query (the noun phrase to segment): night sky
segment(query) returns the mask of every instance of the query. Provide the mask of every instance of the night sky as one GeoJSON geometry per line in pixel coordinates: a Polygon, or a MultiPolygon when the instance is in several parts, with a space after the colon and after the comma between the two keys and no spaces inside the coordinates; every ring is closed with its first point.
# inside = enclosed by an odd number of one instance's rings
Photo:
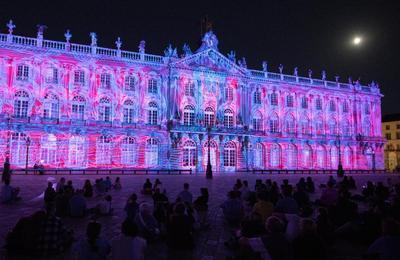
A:
{"type": "Polygon", "coordinates": [[[66,29],[70,29],[73,36],[71,42],[89,44],[89,32],[93,31],[98,34],[98,46],[114,48],[116,37],[120,36],[123,42],[122,49],[136,51],[140,40],[146,40],[146,53],[161,54],[169,43],[177,47],[180,53],[183,44],[188,43],[194,52],[199,45],[201,18],[207,15],[219,40],[219,49],[224,54],[235,49],[237,58],[246,57],[248,68],[261,69],[261,61],[268,60],[270,71],[277,72],[279,64],[283,64],[285,73],[292,74],[294,67],[298,66],[300,75],[305,76],[310,67],[313,71],[313,77],[320,77],[322,69],[326,69],[328,79],[333,80],[335,75],[339,75],[345,83],[350,75],[354,80],[360,78],[363,85],[375,79],[381,86],[381,91],[385,96],[382,101],[383,114],[400,112],[400,89],[398,76],[400,67],[400,1],[358,1],[354,0],[340,1],[244,1],[231,0],[227,1],[173,1],[169,0],[157,1],[118,1],[114,0],[80,1],[16,1],[2,0],[0,4],[0,27],[4,34],[7,30],[5,25],[10,18],[18,25],[13,32],[18,35],[36,36],[36,24],[46,24],[48,28],[45,33],[45,38],[55,40],[64,40],[63,35],[66,29]],[[360,46],[351,46],[351,39],[357,34],[365,39],[360,46]]]}

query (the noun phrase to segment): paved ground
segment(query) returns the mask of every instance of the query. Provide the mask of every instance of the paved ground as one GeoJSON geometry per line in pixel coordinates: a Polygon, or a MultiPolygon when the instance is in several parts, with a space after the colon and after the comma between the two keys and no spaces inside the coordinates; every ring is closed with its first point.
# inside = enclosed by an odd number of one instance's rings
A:
{"type": "MultiPolygon", "coordinates": [[[[163,244],[150,245],[147,254],[147,259],[225,259],[233,254],[222,244],[230,237],[231,231],[224,225],[219,205],[226,199],[226,194],[232,187],[237,177],[248,180],[250,187],[254,187],[255,180],[259,178],[264,179],[271,178],[281,184],[283,179],[288,178],[291,183],[296,183],[300,177],[307,177],[303,175],[255,175],[232,174],[215,176],[213,180],[208,180],[202,175],[183,176],[120,176],[123,187],[121,191],[111,191],[115,216],[109,217],[104,217],[99,220],[103,225],[103,236],[111,239],[120,234],[120,225],[125,216],[123,209],[125,203],[129,195],[134,191],[139,197],[138,201],[150,201],[151,198],[140,195],[140,190],[144,181],[148,177],[154,182],[154,178],[159,178],[167,190],[170,200],[174,200],[182,188],[184,182],[190,182],[191,190],[195,198],[199,195],[201,187],[207,187],[210,193],[209,212],[209,220],[211,224],[209,229],[196,234],[196,249],[191,252],[184,252],[179,254],[170,252],[163,244]]],[[[6,235],[20,217],[28,215],[44,206],[43,201],[39,196],[45,188],[49,176],[13,176],[12,185],[20,187],[23,200],[13,205],[0,205],[0,246],[4,246],[4,239],[6,235]]],[[[73,228],[77,238],[82,237],[89,219],[73,219],[67,218],[63,220],[69,228],[73,228]]],[[[390,176],[394,182],[400,182],[400,175],[391,175],[372,175],[354,176],[359,188],[368,180],[377,181],[385,181],[390,176]]],[[[365,249],[361,248],[348,248],[344,245],[340,247],[343,252],[334,252],[338,255],[347,255],[346,259],[362,259],[356,256],[365,249]]],[[[91,179],[93,183],[97,176],[80,176],[65,176],[68,180],[72,180],[75,188],[83,186],[84,180],[91,179]]],[[[328,175],[313,175],[316,186],[327,181],[328,175]]],[[[89,199],[89,206],[96,205],[98,198],[89,199]]],[[[67,253],[62,256],[58,256],[57,259],[69,259],[69,254],[67,253]]],[[[0,259],[6,259],[4,252],[0,254],[0,259]]],[[[51,176],[58,179],[60,176],[51,176]]]]}

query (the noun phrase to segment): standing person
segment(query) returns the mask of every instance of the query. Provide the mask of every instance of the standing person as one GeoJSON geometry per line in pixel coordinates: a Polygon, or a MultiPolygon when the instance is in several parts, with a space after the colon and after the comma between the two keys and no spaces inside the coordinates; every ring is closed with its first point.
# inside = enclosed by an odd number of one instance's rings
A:
{"type": "Polygon", "coordinates": [[[85,182],[85,183],[83,187],[83,193],[84,197],[85,197],[89,198],[93,196],[93,188],[91,183],[89,179],[88,178],[85,182]]]}
{"type": "Polygon", "coordinates": [[[178,198],[180,198],[183,203],[187,202],[188,203],[191,205],[192,203],[193,196],[189,190],[189,185],[188,183],[184,183],[184,190],[179,193],[178,198]]]}
{"type": "Polygon", "coordinates": [[[206,226],[207,224],[207,220],[208,202],[209,196],[207,188],[201,188],[200,190],[201,194],[194,202],[194,208],[195,208],[197,212],[199,217],[199,221],[201,226],[206,226]]]}
{"type": "Polygon", "coordinates": [[[44,201],[46,204],[49,203],[55,203],[56,195],[57,195],[56,192],[53,187],[53,183],[52,182],[48,182],[48,185],[45,191],[44,196],[44,201]]]}
{"type": "Polygon", "coordinates": [[[119,238],[112,240],[112,260],[121,260],[125,259],[136,260],[144,260],[144,255],[147,244],[146,240],[138,236],[138,228],[136,224],[128,220],[125,220],[122,225],[121,232],[122,230],[122,234],[119,238]]]}
{"type": "Polygon", "coordinates": [[[107,255],[110,253],[111,249],[109,242],[107,240],[100,238],[101,228],[101,224],[96,222],[90,222],[87,226],[86,233],[87,239],[83,240],[83,239],[78,242],[74,247],[74,253],[76,257],[75,259],[82,260],[102,260],[106,259],[107,255]]]}
{"type": "Polygon", "coordinates": [[[9,159],[7,156],[6,159],[4,163],[2,177],[2,182],[5,182],[6,180],[10,181],[11,177],[11,171],[10,166],[9,159]]]}
{"type": "Polygon", "coordinates": [[[120,177],[116,177],[115,183],[113,184],[113,188],[116,190],[120,190],[122,187],[120,179],[120,177]]]}
{"type": "Polygon", "coordinates": [[[56,192],[59,193],[64,191],[66,185],[65,184],[66,181],[64,177],[62,177],[59,181],[56,186],[56,192]]]}

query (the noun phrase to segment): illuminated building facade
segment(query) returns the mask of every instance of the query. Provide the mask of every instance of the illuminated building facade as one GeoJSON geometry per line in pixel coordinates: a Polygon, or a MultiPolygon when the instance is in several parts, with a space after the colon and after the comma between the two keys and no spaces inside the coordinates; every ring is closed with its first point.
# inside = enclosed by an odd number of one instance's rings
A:
{"type": "Polygon", "coordinates": [[[24,167],[27,160],[26,151],[29,146],[29,167],[39,160],[49,168],[153,168],[182,169],[189,168],[204,172],[207,161],[208,139],[210,143],[211,163],[215,171],[228,171],[244,169],[337,169],[340,158],[345,169],[383,169],[383,143],[381,125],[381,94],[376,83],[365,86],[358,82],[340,83],[337,76],[335,81],[328,81],[324,71],[321,79],[314,79],[310,70],[308,77],[299,77],[296,68],[293,75],[284,74],[282,64],[278,73],[269,72],[267,63],[263,62],[261,71],[248,69],[244,59],[236,61],[234,51],[225,56],[218,51],[218,40],[212,32],[206,33],[198,50],[193,53],[186,44],[180,56],[170,45],[161,56],[146,54],[144,41],[140,42],[138,53],[121,50],[121,39],[116,40],[116,49],[98,48],[96,33],[90,33],[91,45],[72,44],[69,30],[65,35],[65,43],[43,39],[43,27],[39,27],[37,38],[31,38],[12,35],[14,26],[10,21],[8,34],[0,34],[0,92],[1,100],[0,135],[1,161],[10,156],[11,164],[16,167],[24,167]]]}

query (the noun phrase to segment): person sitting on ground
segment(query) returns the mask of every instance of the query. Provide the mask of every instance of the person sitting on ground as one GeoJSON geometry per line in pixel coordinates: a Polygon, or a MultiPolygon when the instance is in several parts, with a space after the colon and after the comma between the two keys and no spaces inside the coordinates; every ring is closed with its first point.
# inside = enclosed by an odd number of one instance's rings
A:
{"type": "Polygon", "coordinates": [[[20,199],[18,196],[20,189],[17,187],[12,187],[10,184],[10,179],[6,179],[4,182],[4,184],[1,190],[0,199],[1,203],[11,203],[19,200],[20,199]]]}
{"type": "Polygon", "coordinates": [[[335,187],[334,186],[333,182],[328,182],[327,187],[323,189],[319,202],[320,205],[326,206],[328,207],[333,205],[336,204],[336,203],[338,199],[338,193],[335,187]]]}
{"type": "Polygon", "coordinates": [[[310,260],[323,260],[327,258],[326,251],[323,243],[316,233],[315,223],[310,219],[304,219],[300,221],[300,234],[294,239],[293,243],[294,259],[297,260],[309,259],[310,260]]]}
{"type": "Polygon", "coordinates": [[[243,211],[241,202],[239,198],[237,197],[237,193],[233,191],[229,191],[231,192],[228,192],[228,198],[221,206],[224,216],[225,219],[230,226],[238,226],[241,220],[243,215],[243,211]]]}
{"type": "Polygon", "coordinates": [[[139,205],[137,202],[137,195],[134,193],[132,193],[127,202],[124,208],[124,210],[126,213],[126,219],[132,222],[134,222],[136,216],[139,210],[139,205]]]}
{"type": "Polygon", "coordinates": [[[178,196],[184,204],[186,201],[187,203],[192,204],[192,202],[193,196],[189,190],[189,185],[188,183],[184,183],[184,190],[179,193],[178,196]]]}
{"type": "Polygon", "coordinates": [[[89,259],[98,260],[104,259],[108,256],[111,251],[111,247],[109,242],[107,240],[100,238],[101,229],[102,227],[100,223],[96,222],[91,222],[87,224],[86,234],[87,238],[79,241],[75,244],[73,249],[73,253],[75,257],[74,259],[81,260],[85,260],[89,259]]]}
{"type": "Polygon", "coordinates": [[[121,190],[122,186],[121,184],[120,177],[116,177],[115,182],[113,185],[113,188],[116,190],[121,190]]]}
{"type": "Polygon", "coordinates": [[[145,238],[150,241],[154,241],[158,239],[160,235],[160,232],[159,225],[152,213],[151,205],[147,203],[142,203],[139,207],[139,211],[137,215],[136,214],[135,222],[138,226],[139,234],[145,238]]]}
{"type": "Polygon", "coordinates": [[[182,202],[175,205],[174,212],[170,218],[170,220],[167,226],[167,235],[168,233],[167,242],[168,246],[174,249],[191,249],[194,247],[193,234],[193,220],[185,214],[185,206],[182,202]]]}
{"type": "Polygon", "coordinates": [[[48,185],[44,193],[44,200],[45,204],[50,203],[55,203],[56,198],[57,194],[53,187],[53,183],[52,182],[48,182],[48,185]]]}
{"type": "Polygon", "coordinates": [[[152,195],[152,182],[151,184],[150,179],[147,178],[145,183],[143,185],[142,194],[147,195],[152,195]]]}
{"type": "Polygon", "coordinates": [[[314,193],[315,189],[315,186],[313,181],[311,177],[307,177],[306,180],[306,191],[310,193],[314,193]]]}
{"type": "Polygon", "coordinates": [[[104,181],[105,186],[106,190],[106,192],[110,191],[112,187],[112,184],[111,180],[109,176],[108,175],[104,181]]]}
{"type": "Polygon", "coordinates": [[[102,201],[97,205],[97,207],[99,214],[105,216],[109,216],[113,214],[113,209],[111,205],[112,200],[112,196],[110,195],[106,195],[102,201]]]}
{"type": "Polygon", "coordinates": [[[89,198],[91,198],[93,195],[93,188],[91,183],[89,179],[87,179],[84,184],[83,189],[83,193],[84,197],[89,198]]]}
{"type": "Polygon", "coordinates": [[[267,192],[260,192],[258,193],[257,194],[257,202],[254,204],[253,211],[254,212],[260,215],[263,222],[270,216],[271,216],[274,210],[274,206],[273,205],[270,201],[267,192]]]}
{"type": "Polygon", "coordinates": [[[69,203],[70,208],[69,212],[71,217],[84,217],[86,213],[86,201],[84,196],[83,191],[78,189],[72,197],[70,198],[69,203]]]}
{"type": "Polygon", "coordinates": [[[194,201],[194,208],[197,212],[198,213],[199,221],[200,225],[203,227],[207,225],[207,220],[208,202],[209,196],[208,189],[206,188],[201,188],[200,191],[201,195],[194,201]]]}
{"type": "Polygon", "coordinates": [[[56,192],[59,193],[64,191],[65,187],[65,183],[66,181],[64,177],[60,178],[60,179],[56,186],[56,192]]]}
{"type": "Polygon", "coordinates": [[[290,185],[283,189],[283,198],[279,199],[277,203],[276,204],[276,208],[275,208],[277,212],[288,214],[298,214],[299,210],[299,207],[297,202],[292,196],[292,186],[290,185]]]}
{"type": "Polygon", "coordinates": [[[368,249],[367,254],[370,258],[368,259],[380,259],[384,260],[388,259],[400,259],[400,230],[399,223],[394,220],[395,219],[387,218],[382,221],[382,236],[377,239],[370,245],[368,249]]]}
{"type": "Polygon", "coordinates": [[[112,259],[115,260],[131,259],[136,260],[145,260],[145,250],[147,246],[146,240],[138,236],[138,228],[136,224],[126,219],[122,224],[122,228],[121,229],[122,233],[120,237],[112,240],[112,259]]]}

